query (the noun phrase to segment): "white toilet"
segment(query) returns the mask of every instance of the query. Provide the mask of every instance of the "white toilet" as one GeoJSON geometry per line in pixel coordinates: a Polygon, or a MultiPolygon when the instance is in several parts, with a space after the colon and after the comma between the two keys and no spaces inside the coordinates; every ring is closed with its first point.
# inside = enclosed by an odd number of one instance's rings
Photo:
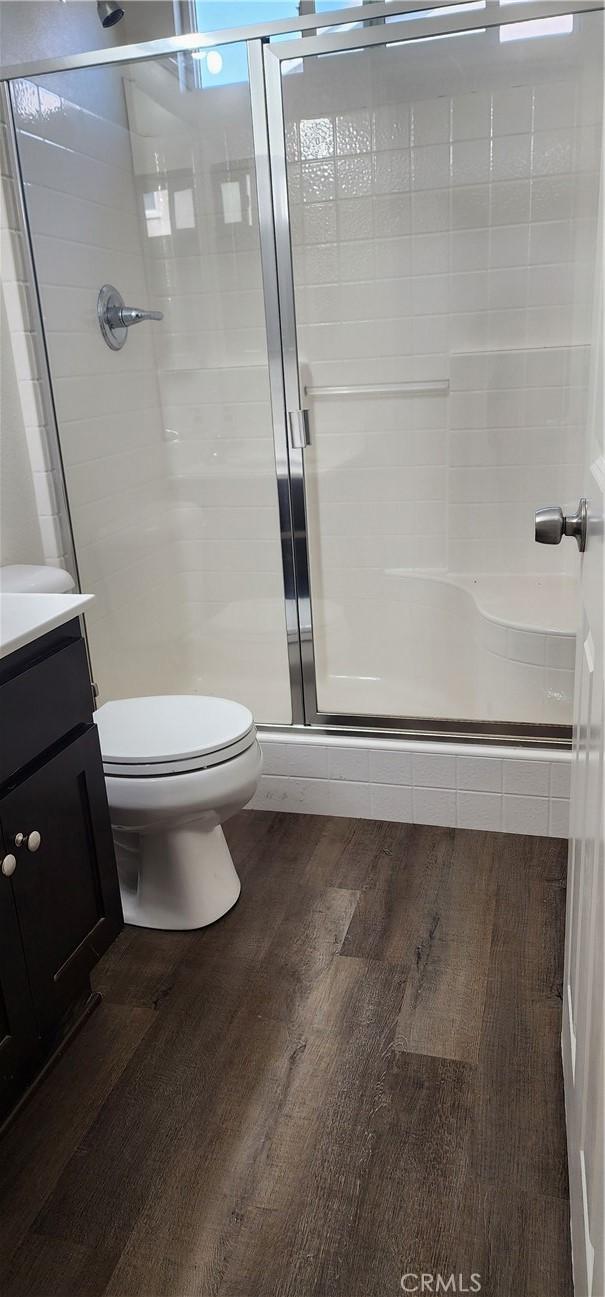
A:
{"type": "Polygon", "coordinates": [[[220,825],[244,807],[255,793],[261,773],[262,759],[252,715],[246,707],[226,699],[202,696],[172,695],[124,699],[105,703],[94,713],[99,732],[125,921],[138,926],[167,929],[194,929],[214,922],[236,903],[241,885],[220,825]]]}

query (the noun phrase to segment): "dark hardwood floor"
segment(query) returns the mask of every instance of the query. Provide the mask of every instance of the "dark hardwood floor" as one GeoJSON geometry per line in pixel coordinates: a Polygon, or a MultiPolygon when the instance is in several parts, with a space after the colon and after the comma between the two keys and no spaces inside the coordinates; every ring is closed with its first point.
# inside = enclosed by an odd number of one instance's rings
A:
{"type": "Polygon", "coordinates": [[[397,1297],[404,1273],[480,1276],[484,1297],[571,1297],[571,1279],[562,1084],[559,1052],[566,847],[562,841],[353,820],[247,812],[227,825],[227,835],[244,884],[240,903],[230,915],[206,931],[180,934],[127,929],[100,963],[94,980],[105,1001],[7,1132],[0,1148],[0,1294],[7,1297],[397,1297]]]}

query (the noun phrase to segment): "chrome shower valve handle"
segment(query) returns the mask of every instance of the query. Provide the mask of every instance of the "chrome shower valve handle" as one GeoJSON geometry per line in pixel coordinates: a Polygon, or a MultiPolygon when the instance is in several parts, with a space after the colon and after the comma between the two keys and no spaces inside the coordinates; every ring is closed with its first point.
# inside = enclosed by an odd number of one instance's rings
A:
{"type": "Polygon", "coordinates": [[[109,347],[114,350],[122,349],[126,341],[129,327],[145,321],[162,321],[164,312],[134,307],[127,307],[119,291],[110,284],[106,284],[100,290],[97,302],[97,314],[102,336],[109,347]]]}

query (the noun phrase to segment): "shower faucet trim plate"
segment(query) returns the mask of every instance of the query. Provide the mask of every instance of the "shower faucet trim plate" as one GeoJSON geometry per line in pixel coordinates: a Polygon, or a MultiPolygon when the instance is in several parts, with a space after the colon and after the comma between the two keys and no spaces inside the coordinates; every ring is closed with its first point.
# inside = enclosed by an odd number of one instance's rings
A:
{"type": "Polygon", "coordinates": [[[113,285],[105,284],[100,290],[97,301],[97,315],[102,335],[107,345],[114,350],[120,350],[125,344],[128,334],[128,330],[132,325],[151,320],[159,321],[163,320],[163,312],[134,307],[127,307],[119,291],[113,285]]]}

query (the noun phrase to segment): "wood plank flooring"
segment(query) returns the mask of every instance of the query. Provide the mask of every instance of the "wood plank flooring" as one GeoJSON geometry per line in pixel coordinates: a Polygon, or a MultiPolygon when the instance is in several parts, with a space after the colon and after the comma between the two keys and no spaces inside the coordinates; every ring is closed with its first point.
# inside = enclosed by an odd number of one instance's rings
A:
{"type": "Polygon", "coordinates": [[[227,834],[243,883],[242,899],[231,914],[207,931],[174,934],[127,929],[100,963],[94,982],[105,1001],[7,1132],[0,1148],[0,1293],[10,1297],[397,1297],[403,1273],[479,1274],[486,1297],[569,1297],[572,1292],[562,1085],[559,1053],[566,843],[535,838],[321,817],[245,812],[227,825],[227,834]]]}

